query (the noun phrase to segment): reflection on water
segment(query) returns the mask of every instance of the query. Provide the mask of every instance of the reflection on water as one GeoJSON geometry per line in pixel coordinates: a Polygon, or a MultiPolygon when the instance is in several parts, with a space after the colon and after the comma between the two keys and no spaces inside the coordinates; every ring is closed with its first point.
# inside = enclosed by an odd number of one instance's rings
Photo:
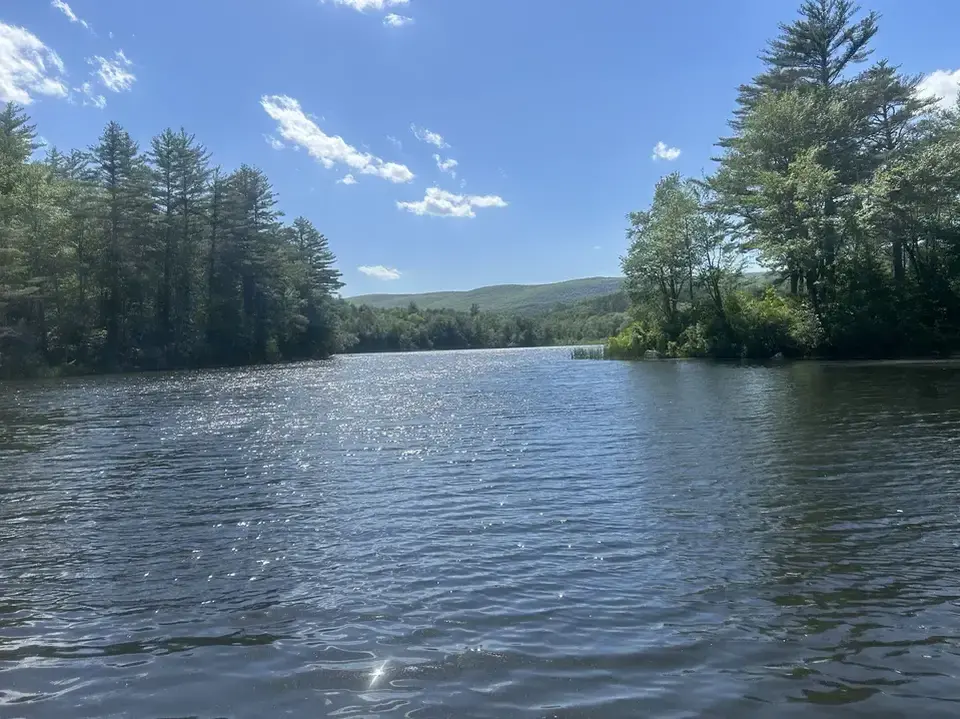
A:
{"type": "Polygon", "coordinates": [[[524,350],[354,357],[281,368],[0,384],[0,713],[26,717],[187,716],[633,717],[638,716],[956,716],[960,710],[960,553],[960,366],[936,363],[735,365],[674,362],[638,363],[570,362],[562,350],[524,350]]]}

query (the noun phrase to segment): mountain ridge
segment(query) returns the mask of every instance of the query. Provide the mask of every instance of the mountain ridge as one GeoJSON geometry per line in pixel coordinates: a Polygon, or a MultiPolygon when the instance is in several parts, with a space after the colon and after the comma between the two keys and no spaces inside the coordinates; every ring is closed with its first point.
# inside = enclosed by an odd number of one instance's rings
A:
{"type": "Polygon", "coordinates": [[[484,311],[528,314],[548,310],[558,305],[572,304],[581,300],[614,294],[622,289],[623,277],[587,277],[559,282],[539,284],[515,284],[493,285],[462,291],[390,294],[386,293],[360,295],[344,298],[348,303],[383,309],[405,307],[412,302],[422,309],[446,309],[466,311],[476,304],[484,311]]]}

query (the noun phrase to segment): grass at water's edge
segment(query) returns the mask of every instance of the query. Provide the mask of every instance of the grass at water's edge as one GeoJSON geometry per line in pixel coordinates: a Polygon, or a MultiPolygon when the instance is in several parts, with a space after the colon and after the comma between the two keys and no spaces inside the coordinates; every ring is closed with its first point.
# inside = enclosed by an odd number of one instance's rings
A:
{"type": "Polygon", "coordinates": [[[853,362],[888,363],[935,362],[960,363],[960,354],[923,354],[887,357],[853,356],[840,357],[825,355],[814,355],[786,358],[781,354],[768,357],[683,357],[660,354],[651,350],[642,355],[618,353],[609,346],[574,347],[571,351],[571,360],[617,360],[631,362],[650,360],[678,360],[682,361],[735,362],[754,364],[813,361],[826,362],[853,362]]]}
{"type": "Polygon", "coordinates": [[[577,360],[586,359],[597,360],[608,359],[607,351],[605,346],[581,346],[573,348],[571,354],[571,358],[577,360]]]}

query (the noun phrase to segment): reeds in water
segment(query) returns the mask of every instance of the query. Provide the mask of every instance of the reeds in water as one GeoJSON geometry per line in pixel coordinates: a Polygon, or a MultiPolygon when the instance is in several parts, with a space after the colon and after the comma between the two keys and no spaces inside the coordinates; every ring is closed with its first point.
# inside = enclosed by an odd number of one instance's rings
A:
{"type": "Polygon", "coordinates": [[[575,347],[572,351],[572,359],[579,360],[583,359],[590,360],[601,360],[607,358],[606,351],[603,346],[587,346],[585,347],[575,347]]]}

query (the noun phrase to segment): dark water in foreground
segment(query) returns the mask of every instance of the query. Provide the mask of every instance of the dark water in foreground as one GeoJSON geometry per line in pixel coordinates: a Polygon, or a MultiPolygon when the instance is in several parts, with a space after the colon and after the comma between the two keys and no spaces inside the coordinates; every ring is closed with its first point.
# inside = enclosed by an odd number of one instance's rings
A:
{"type": "Polygon", "coordinates": [[[763,368],[699,363],[572,362],[562,350],[531,350],[344,357],[329,363],[270,369],[0,384],[0,717],[627,717],[958,716],[960,710],[960,366],[945,364],[797,364],[763,368]]]}

